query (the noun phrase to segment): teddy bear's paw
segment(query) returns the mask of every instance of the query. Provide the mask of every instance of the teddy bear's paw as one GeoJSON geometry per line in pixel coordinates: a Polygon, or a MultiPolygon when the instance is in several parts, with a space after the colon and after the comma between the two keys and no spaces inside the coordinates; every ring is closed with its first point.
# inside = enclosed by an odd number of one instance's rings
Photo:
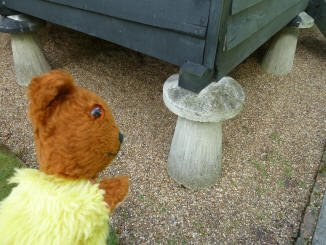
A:
{"type": "Polygon", "coordinates": [[[106,178],[101,181],[99,186],[101,190],[102,189],[105,190],[104,201],[109,205],[111,212],[115,209],[117,205],[123,201],[128,193],[129,187],[129,180],[127,176],[119,176],[121,177],[110,178],[110,179],[106,178]]]}

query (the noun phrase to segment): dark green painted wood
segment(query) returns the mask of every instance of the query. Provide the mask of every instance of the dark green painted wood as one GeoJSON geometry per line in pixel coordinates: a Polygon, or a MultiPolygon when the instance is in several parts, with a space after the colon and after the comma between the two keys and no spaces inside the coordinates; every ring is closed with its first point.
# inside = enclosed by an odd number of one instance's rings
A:
{"type": "Polygon", "coordinates": [[[232,14],[235,14],[241,11],[257,4],[266,0],[233,0],[232,7],[232,14]]]}
{"type": "Polygon", "coordinates": [[[218,42],[220,42],[219,37],[223,36],[226,31],[225,24],[228,16],[229,16],[231,8],[231,0],[212,0],[210,11],[210,15],[207,33],[205,50],[204,55],[204,65],[196,64],[189,62],[186,63],[181,67],[179,75],[179,86],[186,89],[190,90],[194,92],[199,92],[215,79],[217,74],[215,68],[215,63],[217,50],[218,46],[218,42]]]}
{"type": "Polygon", "coordinates": [[[192,63],[190,62],[186,62],[181,68],[179,74],[179,78],[178,85],[183,88],[194,92],[198,93],[209,84],[211,83],[214,77],[214,73],[215,73],[213,69],[209,69],[199,64],[192,63]]]}
{"type": "Polygon", "coordinates": [[[17,14],[17,12],[11,10],[6,8],[0,3],[0,15],[5,16],[17,14]]]}
{"type": "Polygon", "coordinates": [[[209,24],[208,22],[206,41],[204,53],[204,60],[203,65],[199,64],[195,64],[191,62],[186,62],[181,68],[179,74],[179,86],[194,92],[198,93],[210,83],[211,83],[216,75],[215,66],[216,55],[217,51],[219,34],[222,29],[222,24],[225,19],[223,13],[225,9],[230,9],[230,0],[212,0],[211,3],[210,9],[209,24]]]}
{"type": "Polygon", "coordinates": [[[272,36],[289,23],[295,16],[306,8],[309,0],[300,1],[297,5],[292,7],[292,8],[273,19],[269,24],[236,47],[232,49],[222,53],[218,53],[216,65],[218,70],[218,77],[219,79],[226,75],[231,71],[253,52],[259,47],[263,44],[272,36]]]}
{"type": "Polygon", "coordinates": [[[204,57],[204,66],[205,66],[211,69],[214,69],[217,50],[218,37],[222,26],[222,11],[227,8],[229,7],[225,4],[229,4],[230,0],[211,0],[211,3],[209,19],[207,30],[207,34],[206,39],[204,57]]]}
{"type": "Polygon", "coordinates": [[[122,19],[144,24],[177,31],[200,37],[205,37],[210,5],[210,0],[128,0],[49,0],[45,0],[47,1],[73,7],[122,19]]]}
{"type": "Polygon", "coordinates": [[[263,28],[280,15],[280,14],[288,12],[290,9],[298,3],[305,0],[266,0],[261,3],[245,10],[235,15],[230,16],[228,20],[227,42],[226,45],[227,50],[229,50],[240,44],[242,42],[253,35],[258,31],[263,28]]]}
{"type": "Polygon", "coordinates": [[[179,66],[183,65],[186,61],[190,61],[194,63],[202,64],[205,41],[194,37],[171,31],[165,29],[155,28],[149,25],[145,25],[101,15],[91,12],[39,0],[8,0],[6,6],[9,8],[61,25],[98,37],[157,58],[158,58],[179,66]]]}
{"type": "Polygon", "coordinates": [[[197,92],[209,83],[216,75],[220,78],[228,73],[275,33],[285,26],[301,11],[307,6],[308,0],[176,0],[122,0],[118,1],[112,0],[99,0],[93,1],[81,0],[7,0],[4,6],[18,11],[101,38],[172,63],[181,67],[179,84],[183,87],[197,92]]]}
{"type": "Polygon", "coordinates": [[[319,29],[323,34],[326,38],[326,1],[324,0],[310,0],[310,2],[307,11],[315,20],[315,22],[319,29]]]}
{"type": "Polygon", "coordinates": [[[226,48],[226,38],[228,25],[228,20],[231,13],[232,3],[231,1],[225,0],[224,3],[225,4],[221,13],[221,21],[220,28],[218,36],[218,54],[221,54],[226,48]]]}

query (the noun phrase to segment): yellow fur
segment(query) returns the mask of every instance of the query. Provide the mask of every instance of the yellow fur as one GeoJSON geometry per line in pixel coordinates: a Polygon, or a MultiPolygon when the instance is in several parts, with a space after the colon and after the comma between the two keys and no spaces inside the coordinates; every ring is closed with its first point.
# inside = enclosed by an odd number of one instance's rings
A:
{"type": "Polygon", "coordinates": [[[10,183],[14,183],[18,184],[7,198],[0,203],[0,245],[99,245],[106,244],[106,239],[108,231],[109,209],[103,198],[104,191],[99,189],[97,184],[93,184],[89,181],[85,179],[73,180],[69,180],[46,174],[34,169],[19,169],[14,176],[10,179],[10,183]]]}

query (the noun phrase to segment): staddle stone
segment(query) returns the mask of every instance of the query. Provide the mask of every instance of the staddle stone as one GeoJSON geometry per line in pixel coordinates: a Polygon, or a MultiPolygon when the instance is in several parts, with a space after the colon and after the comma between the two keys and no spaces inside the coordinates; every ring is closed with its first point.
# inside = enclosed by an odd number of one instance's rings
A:
{"type": "Polygon", "coordinates": [[[273,37],[271,44],[266,54],[263,59],[262,64],[262,68],[265,72],[277,75],[284,75],[290,73],[292,69],[296,50],[299,33],[299,29],[310,28],[314,25],[314,19],[305,12],[301,12],[291,23],[290,25],[284,28],[278,33],[273,37]]]}
{"type": "Polygon", "coordinates": [[[229,119],[237,115],[242,109],[245,99],[245,95],[241,87],[235,80],[230,77],[224,77],[218,82],[212,82],[198,94],[184,89],[178,86],[178,75],[172,75],[165,83],[163,89],[163,99],[168,109],[179,116],[172,141],[171,147],[168,160],[168,173],[176,182],[192,189],[196,189],[209,187],[215,184],[221,174],[222,144],[222,121],[229,119]]]}

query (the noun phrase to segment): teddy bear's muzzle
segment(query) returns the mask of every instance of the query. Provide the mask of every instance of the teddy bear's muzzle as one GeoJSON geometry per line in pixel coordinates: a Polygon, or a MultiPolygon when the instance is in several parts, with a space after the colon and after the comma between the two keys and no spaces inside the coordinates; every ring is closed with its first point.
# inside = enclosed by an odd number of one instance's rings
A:
{"type": "Polygon", "coordinates": [[[119,132],[119,139],[120,143],[122,143],[124,138],[123,134],[119,132]]]}
{"type": "Polygon", "coordinates": [[[118,151],[115,153],[113,153],[109,152],[108,154],[109,158],[111,156],[116,156],[120,150],[121,145],[123,142],[124,137],[123,134],[122,135],[119,131],[119,139],[120,143],[118,151]]]}

